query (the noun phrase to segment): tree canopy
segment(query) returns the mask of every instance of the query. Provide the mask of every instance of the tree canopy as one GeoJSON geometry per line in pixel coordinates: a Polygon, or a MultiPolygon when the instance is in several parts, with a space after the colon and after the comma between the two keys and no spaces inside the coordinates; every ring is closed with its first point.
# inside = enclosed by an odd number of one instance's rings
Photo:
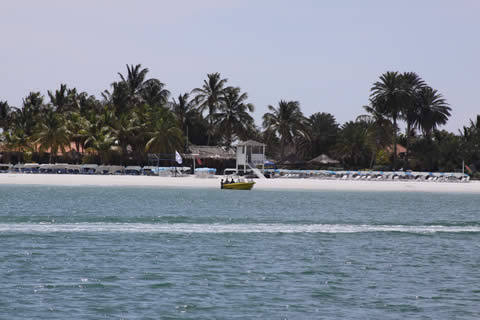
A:
{"type": "Polygon", "coordinates": [[[60,160],[71,162],[123,164],[145,164],[150,152],[172,154],[176,151],[185,152],[189,144],[232,146],[238,141],[251,139],[266,143],[268,156],[273,160],[280,161],[292,155],[306,161],[325,153],[341,161],[344,168],[409,168],[419,170],[456,170],[463,160],[473,168],[480,168],[480,118],[473,119],[457,135],[438,129],[447,123],[452,111],[443,95],[429,86],[417,73],[390,71],[381,74],[371,87],[368,105],[358,109],[360,115],[351,115],[354,120],[341,124],[337,123],[335,116],[320,109],[311,115],[304,115],[299,101],[281,100],[276,104],[266,106],[267,110],[261,117],[262,127],[256,126],[253,113],[257,109],[249,99],[248,93],[233,85],[218,72],[209,73],[201,85],[172,99],[164,81],[149,77],[149,69],[138,65],[127,65],[125,73],[119,72],[118,77],[108,89],[101,91],[100,99],[64,84],[53,90],[48,90],[46,97],[39,92],[29,92],[18,108],[0,99],[0,150],[6,155],[0,160],[15,162],[60,160]],[[400,143],[406,147],[406,154],[399,153],[397,147],[400,143]],[[406,126],[404,134],[399,130],[402,125],[406,126]]]}

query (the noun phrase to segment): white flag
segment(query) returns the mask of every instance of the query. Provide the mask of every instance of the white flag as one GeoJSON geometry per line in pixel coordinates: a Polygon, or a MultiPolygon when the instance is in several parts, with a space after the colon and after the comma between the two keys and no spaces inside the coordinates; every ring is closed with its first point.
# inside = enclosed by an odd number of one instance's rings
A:
{"type": "Polygon", "coordinates": [[[175,151],[175,157],[176,161],[178,164],[182,164],[183,161],[181,155],[177,152],[179,151],[175,151]]]}

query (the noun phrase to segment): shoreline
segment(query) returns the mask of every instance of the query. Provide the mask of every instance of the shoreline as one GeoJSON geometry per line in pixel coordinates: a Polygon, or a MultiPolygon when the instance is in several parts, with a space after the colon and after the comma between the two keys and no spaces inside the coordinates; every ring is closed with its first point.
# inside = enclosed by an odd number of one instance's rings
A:
{"type": "MultiPolygon", "coordinates": [[[[221,176],[215,176],[215,178],[177,177],[106,175],[82,175],[60,174],[23,174],[8,173],[0,175],[0,185],[33,185],[56,186],[68,186],[137,187],[182,188],[197,188],[220,189],[220,182],[221,176]]],[[[435,182],[400,181],[361,181],[317,179],[278,179],[257,180],[253,190],[289,190],[334,191],[359,191],[382,192],[420,192],[443,193],[459,193],[480,194],[480,182],[472,181],[465,183],[435,182]]]]}

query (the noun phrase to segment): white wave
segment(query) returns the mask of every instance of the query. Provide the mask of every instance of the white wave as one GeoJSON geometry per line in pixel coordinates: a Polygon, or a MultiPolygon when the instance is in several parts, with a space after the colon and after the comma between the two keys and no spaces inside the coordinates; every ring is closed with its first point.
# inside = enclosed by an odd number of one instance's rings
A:
{"type": "Polygon", "coordinates": [[[353,233],[376,232],[430,233],[443,232],[453,233],[464,232],[480,232],[480,226],[418,226],[396,225],[361,225],[339,224],[230,224],[191,224],[187,223],[165,224],[121,223],[91,223],[51,224],[43,223],[35,224],[27,223],[7,224],[0,224],[0,232],[4,233],[9,232],[29,233],[74,232],[103,232],[156,233],[353,233]]]}

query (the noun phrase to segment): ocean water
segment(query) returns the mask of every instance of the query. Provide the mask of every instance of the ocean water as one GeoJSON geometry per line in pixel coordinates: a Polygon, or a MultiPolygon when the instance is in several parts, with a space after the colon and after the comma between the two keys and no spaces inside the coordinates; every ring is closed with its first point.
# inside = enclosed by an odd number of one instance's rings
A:
{"type": "Polygon", "coordinates": [[[480,319],[480,208],[478,195],[461,194],[303,191],[244,191],[151,188],[0,186],[0,319],[401,319],[480,319]]]}

